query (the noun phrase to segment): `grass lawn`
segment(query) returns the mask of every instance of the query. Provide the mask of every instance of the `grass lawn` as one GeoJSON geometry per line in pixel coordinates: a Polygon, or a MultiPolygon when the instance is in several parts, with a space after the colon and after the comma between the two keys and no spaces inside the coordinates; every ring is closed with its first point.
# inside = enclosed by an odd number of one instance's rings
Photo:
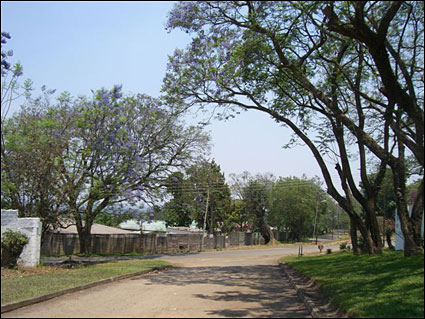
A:
{"type": "Polygon", "coordinates": [[[128,260],[126,261],[110,262],[81,267],[74,269],[67,269],[48,267],[39,267],[32,269],[19,269],[17,270],[1,269],[1,304],[15,302],[53,292],[112,277],[141,271],[161,266],[171,265],[165,261],[149,260],[128,260]]]}
{"type": "Polygon", "coordinates": [[[386,251],[381,255],[373,256],[355,256],[351,253],[346,252],[314,257],[286,257],[281,259],[303,274],[314,279],[321,284],[322,290],[346,311],[356,317],[373,318],[424,318],[424,255],[408,258],[403,257],[402,252],[386,251]]]}

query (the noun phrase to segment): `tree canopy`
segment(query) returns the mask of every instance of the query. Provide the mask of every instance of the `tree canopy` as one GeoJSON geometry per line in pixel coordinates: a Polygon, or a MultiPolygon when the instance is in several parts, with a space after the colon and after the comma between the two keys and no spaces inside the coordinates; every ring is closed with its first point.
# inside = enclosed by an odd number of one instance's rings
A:
{"type": "Polygon", "coordinates": [[[7,173],[3,176],[9,188],[2,189],[2,197],[10,201],[11,205],[36,214],[30,204],[34,201],[46,200],[46,204],[41,208],[51,213],[60,211],[70,217],[76,225],[79,232],[81,251],[87,253],[91,226],[95,218],[107,208],[119,203],[136,204],[140,202],[150,203],[160,195],[160,189],[169,174],[179,168],[190,164],[192,160],[208,148],[209,137],[196,127],[184,127],[181,118],[181,111],[165,106],[160,100],[144,95],[124,95],[118,85],[110,90],[101,89],[95,92],[92,98],[85,97],[73,98],[68,94],[62,94],[55,105],[39,103],[41,99],[29,100],[30,106],[7,121],[4,131],[5,141],[5,150],[2,156],[2,169],[7,173]],[[22,165],[27,158],[31,161],[30,165],[22,165]],[[53,208],[50,201],[55,202],[53,208]]]}
{"type": "Polygon", "coordinates": [[[234,117],[239,109],[265,112],[294,132],[294,142],[299,139],[308,146],[321,169],[329,193],[349,215],[353,223],[361,232],[371,253],[381,251],[379,234],[376,223],[375,200],[387,165],[392,168],[395,188],[401,190],[396,202],[406,240],[406,255],[421,250],[418,235],[423,198],[419,195],[412,217],[408,217],[405,190],[406,156],[411,154],[423,168],[423,4],[416,2],[334,2],[316,1],[312,2],[214,1],[179,2],[169,14],[168,29],[180,28],[193,35],[191,44],[185,50],[177,49],[170,60],[163,86],[170,102],[212,108],[220,118],[234,117]],[[351,159],[358,154],[360,161],[360,177],[367,193],[362,194],[354,181],[351,159]],[[344,192],[337,191],[327,162],[331,157],[344,192]],[[371,162],[379,162],[382,174],[372,183],[368,179],[371,162]],[[365,225],[355,208],[354,201],[358,201],[368,214],[365,225]]]}

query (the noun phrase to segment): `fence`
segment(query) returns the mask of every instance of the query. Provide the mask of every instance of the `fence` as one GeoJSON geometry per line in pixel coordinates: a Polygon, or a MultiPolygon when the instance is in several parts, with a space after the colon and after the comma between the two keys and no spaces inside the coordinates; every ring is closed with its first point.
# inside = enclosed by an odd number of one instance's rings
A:
{"type": "MultiPolygon", "coordinates": [[[[202,234],[169,234],[152,233],[148,234],[107,234],[101,235],[95,234],[91,236],[91,241],[90,245],[92,253],[103,254],[116,254],[135,253],[158,254],[166,254],[184,252],[200,252],[202,244],[202,234]]],[[[78,234],[46,233],[42,241],[41,250],[41,255],[72,255],[80,252],[78,234]]],[[[257,233],[253,233],[233,232],[229,236],[217,235],[215,236],[209,235],[204,238],[204,249],[219,249],[231,246],[257,245],[264,244],[264,239],[257,233]]]]}

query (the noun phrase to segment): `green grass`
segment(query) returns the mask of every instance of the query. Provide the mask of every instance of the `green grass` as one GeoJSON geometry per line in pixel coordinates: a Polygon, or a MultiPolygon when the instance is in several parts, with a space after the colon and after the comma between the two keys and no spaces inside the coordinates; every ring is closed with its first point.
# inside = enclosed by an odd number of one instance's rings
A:
{"type": "MultiPolygon", "coordinates": [[[[79,253],[76,254],[72,254],[71,257],[77,256],[78,257],[123,257],[121,256],[128,257],[134,257],[145,256],[149,254],[144,253],[140,253],[132,252],[130,253],[92,253],[88,255],[79,253]]],[[[63,254],[61,255],[41,255],[42,259],[44,257],[70,257],[70,255],[67,255],[63,254]]]]}
{"type": "MultiPolygon", "coordinates": [[[[56,271],[28,276],[9,278],[2,278],[1,283],[1,304],[15,302],[68,288],[74,287],[96,281],[116,276],[137,272],[162,266],[170,266],[168,262],[153,260],[130,260],[126,261],[111,262],[87,266],[75,269],[65,270],[60,269],[56,271]]],[[[2,269],[2,273],[8,271],[2,269]]]]}
{"type": "Polygon", "coordinates": [[[347,252],[315,257],[286,257],[282,259],[303,274],[314,279],[321,284],[322,290],[347,312],[355,317],[372,318],[424,318],[424,255],[415,257],[405,258],[401,252],[385,251],[382,255],[372,256],[367,255],[355,256],[347,252]]]}

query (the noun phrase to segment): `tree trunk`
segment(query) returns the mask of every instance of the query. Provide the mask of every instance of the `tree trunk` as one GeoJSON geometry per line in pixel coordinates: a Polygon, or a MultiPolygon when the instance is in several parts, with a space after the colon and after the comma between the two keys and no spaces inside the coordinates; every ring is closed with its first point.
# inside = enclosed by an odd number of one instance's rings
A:
{"type": "Polygon", "coordinates": [[[356,224],[353,217],[350,216],[350,234],[352,246],[353,251],[354,255],[359,255],[358,243],[357,230],[356,224]]]}
{"type": "MultiPolygon", "coordinates": [[[[408,207],[406,199],[405,174],[405,168],[402,163],[398,166],[392,167],[394,186],[394,190],[397,208],[397,212],[399,219],[401,228],[404,238],[404,256],[408,257],[421,254],[423,250],[421,243],[421,223],[417,216],[417,212],[421,207],[417,206],[418,201],[422,200],[424,194],[418,194],[418,198],[415,202],[415,215],[412,211],[412,218],[409,217],[408,207]]],[[[423,189],[423,181],[419,190],[423,189]]],[[[423,201],[422,203],[422,212],[423,210],[423,201]]]]}
{"type": "Polygon", "coordinates": [[[268,225],[263,222],[259,228],[261,234],[265,240],[265,244],[267,244],[272,241],[274,240],[274,235],[271,229],[268,225]]]}
{"type": "Polygon", "coordinates": [[[368,226],[373,242],[373,248],[375,253],[382,253],[383,249],[383,247],[381,235],[379,225],[376,214],[376,205],[375,199],[369,199],[367,205],[366,218],[367,220],[366,225],[368,226]]]}
{"type": "Polygon", "coordinates": [[[391,231],[386,231],[386,241],[389,248],[392,249],[395,247],[393,246],[391,237],[393,232],[391,231]]]}
{"type": "Polygon", "coordinates": [[[356,227],[360,232],[362,236],[363,240],[363,247],[360,247],[363,253],[371,254],[375,254],[377,252],[373,240],[369,231],[366,227],[361,218],[356,214],[354,214],[353,217],[356,227]]]}
{"type": "Polygon", "coordinates": [[[397,212],[400,222],[401,229],[404,237],[404,256],[407,257],[419,255],[423,252],[423,249],[420,240],[418,244],[417,239],[419,237],[420,239],[420,223],[419,226],[419,236],[415,235],[415,228],[417,228],[417,225],[412,224],[408,216],[408,211],[407,206],[403,207],[398,207],[397,212]]]}
{"type": "Polygon", "coordinates": [[[78,234],[79,236],[80,249],[80,253],[84,255],[88,255],[92,252],[91,249],[91,235],[90,231],[91,230],[83,229],[81,233],[78,234]]]}

